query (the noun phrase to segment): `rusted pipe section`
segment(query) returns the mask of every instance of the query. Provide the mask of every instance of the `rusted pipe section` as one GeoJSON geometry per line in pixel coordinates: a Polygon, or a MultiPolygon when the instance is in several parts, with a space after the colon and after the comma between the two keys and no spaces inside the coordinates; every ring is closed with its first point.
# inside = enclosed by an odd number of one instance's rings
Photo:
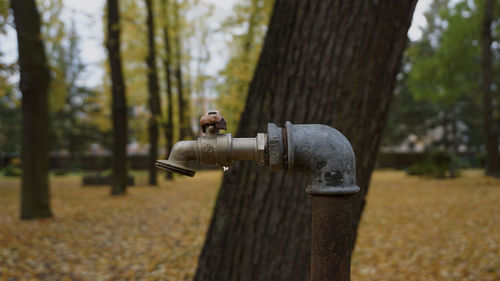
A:
{"type": "Polygon", "coordinates": [[[295,125],[287,121],[285,127],[280,128],[273,124],[268,124],[269,154],[270,170],[278,170],[283,169],[289,172],[302,172],[308,175],[308,184],[306,191],[312,198],[312,230],[311,253],[311,281],[350,281],[350,264],[352,244],[352,207],[351,196],[359,191],[355,178],[355,158],[353,150],[348,140],[338,131],[331,127],[317,124],[305,125],[295,125]]]}
{"type": "Polygon", "coordinates": [[[312,195],[312,225],[311,248],[311,281],[346,281],[350,280],[350,270],[352,243],[352,204],[350,195],[340,195],[336,196],[324,195],[312,195]]]}
{"type": "Polygon", "coordinates": [[[189,160],[229,167],[236,160],[252,160],[269,167],[271,171],[285,170],[289,172],[302,172],[308,175],[308,185],[305,191],[311,196],[312,204],[311,281],[350,281],[350,264],[352,244],[352,195],[360,191],[355,179],[355,156],[349,141],[337,130],[329,126],[316,124],[303,124],[295,125],[288,122],[281,128],[269,122],[267,134],[259,132],[255,138],[234,138],[229,134],[220,134],[219,129],[225,129],[225,121],[216,110],[205,116],[205,120],[215,120],[210,124],[203,124],[204,135],[194,141],[178,142],[173,148],[168,160],[160,160],[156,162],[157,167],[190,176],[194,176],[195,171],[187,167],[189,160]]]}

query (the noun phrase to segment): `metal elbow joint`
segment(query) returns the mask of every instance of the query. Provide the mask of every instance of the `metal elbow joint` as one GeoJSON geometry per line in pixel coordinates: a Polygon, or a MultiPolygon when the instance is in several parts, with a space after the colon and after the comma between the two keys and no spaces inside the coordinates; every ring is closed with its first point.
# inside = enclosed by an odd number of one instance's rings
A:
{"type": "Polygon", "coordinates": [[[283,169],[289,172],[302,172],[308,175],[309,182],[306,192],[310,194],[324,195],[343,194],[353,194],[358,192],[360,187],[356,186],[355,156],[352,147],[347,139],[337,130],[329,126],[317,124],[301,124],[295,125],[287,121],[285,125],[282,129],[271,123],[268,126],[269,150],[269,164],[271,170],[278,170],[283,169]]]}

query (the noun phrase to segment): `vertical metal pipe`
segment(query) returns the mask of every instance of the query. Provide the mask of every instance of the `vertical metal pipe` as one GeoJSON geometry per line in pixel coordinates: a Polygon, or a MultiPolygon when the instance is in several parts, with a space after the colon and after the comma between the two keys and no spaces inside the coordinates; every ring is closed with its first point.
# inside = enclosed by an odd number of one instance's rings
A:
{"type": "Polygon", "coordinates": [[[312,203],[312,230],[311,253],[311,281],[350,281],[350,271],[352,240],[352,203],[350,195],[311,195],[312,203]]]}

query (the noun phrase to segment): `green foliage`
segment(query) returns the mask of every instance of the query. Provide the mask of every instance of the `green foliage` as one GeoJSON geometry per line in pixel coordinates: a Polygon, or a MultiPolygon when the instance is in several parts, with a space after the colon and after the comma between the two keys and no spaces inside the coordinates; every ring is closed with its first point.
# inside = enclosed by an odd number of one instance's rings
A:
{"type": "MultiPolygon", "coordinates": [[[[483,129],[483,116],[481,107],[482,101],[479,94],[480,68],[480,41],[483,1],[461,1],[437,0],[432,2],[428,11],[424,15],[428,24],[422,30],[422,37],[418,40],[410,43],[405,53],[402,70],[398,77],[394,99],[385,133],[384,145],[397,145],[410,134],[415,135],[428,146],[441,149],[457,151],[459,146],[464,146],[469,150],[478,150],[485,143],[483,129]],[[440,138],[428,135],[435,133],[437,129],[443,132],[440,138]]],[[[500,69],[498,52],[493,63],[496,68],[500,69]]]]}
{"type": "Polygon", "coordinates": [[[384,132],[384,136],[382,142],[382,146],[386,146],[398,145],[410,135],[414,135],[421,139],[425,136],[429,129],[439,125],[439,107],[430,101],[424,100],[416,100],[408,84],[410,65],[408,52],[403,57],[403,64],[402,71],[397,75],[396,86],[394,92],[394,100],[393,100],[384,132]]]}
{"type": "Polygon", "coordinates": [[[476,6],[467,1],[460,2],[450,9],[447,8],[447,1],[442,1],[442,6],[428,12],[428,16],[433,16],[435,21],[439,22],[439,25],[431,25],[435,29],[423,34],[433,34],[425,38],[410,47],[408,51],[410,56],[418,59],[412,60],[412,69],[410,73],[409,85],[417,100],[428,100],[434,103],[449,107],[463,96],[473,93],[478,87],[479,63],[478,65],[479,51],[478,39],[480,28],[476,6]]]}
{"type": "MultiPolygon", "coordinates": [[[[475,155],[476,157],[475,162],[473,163],[475,167],[485,167],[486,163],[487,153],[486,151],[481,151],[475,155]]],[[[500,159],[499,160],[500,162],[500,159]]]]}
{"type": "MultiPolygon", "coordinates": [[[[175,136],[178,139],[179,123],[178,101],[180,81],[175,75],[175,66],[180,65],[182,74],[181,78],[185,105],[189,105],[192,92],[202,93],[205,84],[210,78],[201,70],[209,59],[208,49],[206,45],[210,31],[206,25],[206,20],[211,14],[213,9],[208,4],[208,12],[199,2],[174,0],[155,0],[152,5],[157,17],[155,18],[156,38],[155,42],[158,55],[158,74],[162,99],[166,100],[163,92],[166,88],[164,63],[159,62],[169,56],[173,94],[173,120],[175,136]],[[163,28],[167,24],[170,41],[170,54],[166,53],[163,39],[159,35],[163,36],[163,28]],[[199,47],[201,55],[193,59],[191,54],[194,46],[199,47]],[[191,72],[189,65],[198,65],[197,72],[191,72]],[[202,10],[201,14],[186,15],[194,10],[198,12],[202,10]],[[176,21],[175,13],[180,14],[176,21]],[[176,44],[177,37],[181,44],[176,44]]],[[[129,108],[129,135],[132,140],[142,144],[148,143],[147,124],[150,113],[147,109],[148,95],[147,76],[148,70],[145,60],[147,53],[147,44],[146,9],[144,1],[124,0],[120,2],[121,24],[116,28],[121,28],[121,40],[123,68],[127,93],[127,101],[129,108]]],[[[109,73],[107,64],[106,71],[105,88],[106,96],[110,96],[109,73]]],[[[184,112],[185,123],[191,121],[191,113],[187,108],[184,112]]],[[[162,112],[167,112],[166,103],[162,102],[162,112]]],[[[108,98],[104,103],[109,107],[111,102],[108,98]]],[[[108,129],[111,124],[107,124],[108,129]]],[[[189,127],[189,123],[184,125],[189,127]]]]}
{"type": "MultiPolygon", "coordinates": [[[[449,171],[457,166],[458,160],[451,153],[444,151],[431,151],[425,161],[418,163],[413,165],[409,167],[408,172],[407,170],[408,175],[427,176],[435,178],[443,179],[447,177],[449,171]]],[[[455,176],[457,176],[457,171],[455,171],[455,176]]]]}
{"type": "Polygon", "coordinates": [[[267,28],[269,19],[272,12],[274,1],[252,0],[245,0],[235,6],[234,10],[235,16],[228,19],[225,23],[225,28],[229,30],[233,29],[231,42],[229,46],[231,57],[226,66],[220,73],[224,81],[216,87],[220,97],[218,103],[223,114],[232,118],[227,118],[229,132],[236,132],[238,125],[240,116],[244,108],[248,89],[250,83],[259,57],[267,28]],[[242,28],[245,32],[241,33],[242,28]]]}
{"type": "Polygon", "coordinates": [[[5,34],[8,21],[9,9],[9,1],[7,0],[0,0],[0,34],[5,34]]]}
{"type": "MultiPolygon", "coordinates": [[[[16,70],[14,65],[9,65],[0,61],[0,156],[4,153],[11,154],[19,153],[21,148],[21,129],[19,124],[21,124],[21,117],[20,106],[21,102],[20,95],[15,89],[14,81],[11,78],[14,74],[16,70]]],[[[5,0],[0,0],[0,34],[5,34],[9,17],[9,1],[5,0]]],[[[0,52],[0,58],[4,55],[0,52]]]]}
{"type": "Polygon", "coordinates": [[[22,172],[21,168],[17,165],[13,164],[10,164],[5,167],[4,166],[3,172],[4,176],[9,177],[20,177],[22,176],[22,172]]]}
{"type": "Polygon", "coordinates": [[[14,73],[14,66],[0,65],[0,153],[15,154],[19,153],[21,150],[21,110],[20,112],[21,99],[19,93],[15,91],[14,86],[10,80],[9,82],[9,77],[14,73]]]}
{"type": "Polygon", "coordinates": [[[98,93],[94,90],[84,86],[79,81],[82,77],[86,67],[80,59],[80,39],[73,21],[69,24],[62,22],[60,15],[64,7],[62,0],[44,0],[40,2],[43,27],[43,36],[46,43],[47,53],[52,75],[52,81],[50,87],[51,133],[51,150],[66,151],[72,156],[84,152],[91,143],[101,140],[102,131],[97,123],[100,119],[93,119],[97,114],[103,114],[102,105],[98,100],[98,93]]]}
{"type": "Polygon", "coordinates": [[[52,170],[52,173],[56,176],[62,176],[67,175],[69,171],[66,169],[54,169],[56,170],[52,170]]]}

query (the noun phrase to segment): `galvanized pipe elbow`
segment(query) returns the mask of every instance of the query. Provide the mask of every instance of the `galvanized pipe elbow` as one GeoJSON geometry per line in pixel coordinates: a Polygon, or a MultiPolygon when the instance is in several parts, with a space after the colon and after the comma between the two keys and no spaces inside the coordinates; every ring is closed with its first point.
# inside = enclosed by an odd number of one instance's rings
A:
{"type": "Polygon", "coordinates": [[[360,188],[356,185],[355,156],[352,147],[347,139],[337,130],[329,126],[317,124],[295,125],[290,122],[286,122],[285,127],[281,129],[272,123],[268,124],[269,154],[269,165],[271,170],[278,170],[283,169],[293,173],[295,171],[307,173],[309,182],[306,192],[310,194],[325,195],[356,194],[360,188]]]}

